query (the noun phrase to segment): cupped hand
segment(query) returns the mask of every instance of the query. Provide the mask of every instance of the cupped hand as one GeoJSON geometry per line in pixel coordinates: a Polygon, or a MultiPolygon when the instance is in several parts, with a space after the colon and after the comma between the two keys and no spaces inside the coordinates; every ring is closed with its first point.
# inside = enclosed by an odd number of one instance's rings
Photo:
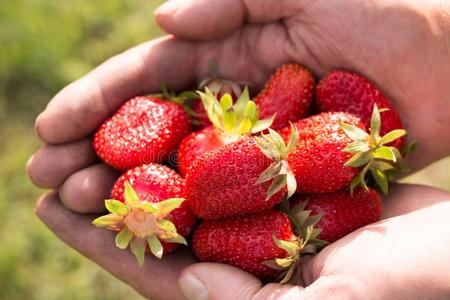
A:
{"type": "Polygon", "coordinates": [[[274,283],[263,286],[255,277],[241,270],[226,265],[203,263],[191,265],[182,272],[180,279],[180,286],[190,300],[223,299],[261,300],[266,299],[286,300],[301,299],[447,299],[450,294],[450,266],[448,246],[450,239],[450,223],[448,218],[450,211],[450,194],[433,188],[415,185],[399,185],[394,188],[391,194],[385,201],[385,211],[381,221],[364,227],[329,245],[317,255],[313,257],[303,257],[302,272],[295,282],[281,286],[274,283]]]}
{"type": "MultiPolygon", "coordinates": [[[[425,4],[420,1],[351,1],[199,0],[199,1],[168,1],[156,14],[157,20],[164,29],[174,35],[148,42],[112,58],[90,73],[68,86],[55,96],[36,122],[37,132],[45,144],[28,162],[28,171],[32,180],[41,187],[55,188],[58,192],[45,195],[38,204],[38,214],[55,233],[68,243],[144,294],[156,298],[178,299],[179,291],[174,286],[179,270],[193,262],[190,254],[173,254],[163,261],[150,260],[143,269],[137,270],[127,252],[114,249],[109,232],[100,231],[89,224],[91,216],[81,216],[66,209],[83,213],[95,213],[103,211],[103,202],[119,173],[98,161],[91,148],[91,137],[96,128],[126,100],[137,95],[157,91],[163,82],[172,89],[180,90],[206,77],[208,61],[215,60],[225,77],[253,83],[254,90],[259,89],[273,70],[284,62],[295,61],[303,64],[320,76],[334,68],[345,68],[360,72],[380,86],[386,93],[400,113],[410,134],[410,139],[420,141],[420,152],[414,157],[414,167],[421,167],[447,154],[450,143],[441,133],[450,129],[448,103],[450,86],[445,83],[450,71],[443,62],[448,55],[448,42],[445,38],[450,30],[447,13],[450,9],[441,1],[430,1],[425,4]]],[[[240,271],[241,279],[257,282],[240,271]]],[[[214,265],[219,269],[228,267],[214,265]]]]}
{"type": "Polygon", "coordinates": [[[111,59],[84,77],[68,86],[55,96],[36,122],[37,132],[46,145],[30,161],[28,166],[30,177],[38,186],[54,188],[59,187],[62,200],[69,208],[86,211],[101,210],[101,205],[95,201],[109,189],[116,175],[109,168],[99,165],[91,149],[89,139],[95,129],[127,99],[140,94],[157,91],[163,82],[173,89],[182,89],[194,82],[198,82],[206,76],[208,61],[215,60],[225,77],[253,83],[255,90],[261,86],[275,68],[284,62],[293,61],[306,65],[320,77],[333,68],[346,68],[360,72],[381,87],[400,113],[409,133],[409,139],[420,143],[419,151],[410,163],[412,168],[419,168],[448,154],[450,143],[445,134],[450,126],[450,112],[447,107],[450,100],[450,87],[447,83],[450,73],[447,63],[450,46],[449,3],[440,1],[382,1],[354,0],[350,1],[262,0],[217,0],[177,1],[166,2],[156,13],[157,22],[167,31],[176,35],[152,41],[127,51],[111,59]]]}
{"type": "Polygon", "coordinates": [[[186,297],[191,300],[254,299],[390,299],[446,299],[450,293],[450,262],[448,258],[448,246],[450,242],[450,194],[429,187],[408,185],[400,185],[392,188],[390,196],[386,199],[383,220],[360,229],[327,247],[315,257],[303,257],[302,271],[293,283],[280,286],[274,283],[263,286],[261,282],[250,274],[231,266],[209,263],[196,263],[191,252],[186,249],[180,249],[160,260],[147,255],[143,267],[139,267],[130,251],[121,250],[115,247],[112,232],[92,227],[92,216],[75,213],[64,207],[54,193],[47,194],[40,199],[37,206],[37,214],[54,233],[65,242],[150,299],[182,299],[186,297]]]}
{"type": "Polygon", "coordinates": [[[182,38],[205,41],[199,53],[203,66],[210,57],[218,60],[225,74],[261,84],[270,72],[282,62],[293,61],[306,65],[320,78],[332,69],[343,68],[359,72],[379,86],[400,114],[409,133],[409,140],[419,142],[421,150],[409,164],[414,169],[420,168],[435,160],[447,155],[450,151],[450,139],[441,133],[450,127],[450,86],[448,82],[450,71],[448,60],[450,53],[450,2],[437,0],[425,1],[397,0],[393,1],[339,0],[202,0],[195,1],[175,0],[166,2],[156,13],[157,21],[166,31],[182,38]],[[210,52],[202,50],[209,47],[210,52]]]}

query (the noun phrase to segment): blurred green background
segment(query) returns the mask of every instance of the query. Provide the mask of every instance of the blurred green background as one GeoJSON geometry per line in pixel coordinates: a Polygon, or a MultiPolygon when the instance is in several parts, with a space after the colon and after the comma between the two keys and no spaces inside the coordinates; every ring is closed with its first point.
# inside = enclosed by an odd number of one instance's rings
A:
{"type": "MultiPolygon", "coordinates": [[[[130,47],[162,34],[153,20],[153,10],[163,1],[114,0],[80,0],[74,1],[26,0],[2,1],[0,8],[0,108],[0,137],[2,141],[0,148],[0,246],[0,299],[141,299],[134,291],[56,239],[33,214],[34,202],[42,191],[34,187],[26,177],[25,166],[27,159],[40,145],[33,128],[34,119],[55,93],[68,83],[78,78],[109,57],[130,47]]],[[[404,181],[429,184],[450,190],[450,159],[446,159],[410,177],[404,181]]]]}
{"type": "Polygon", "coordinates": [[[0,137],[2,141],[0,151],[0,299],[47,299],[141,299],[134,291],[56,239],[34,215],[34,202],[43,191],[36,188],[30,183],[25,174],[25,165],[28,158],[40,145],[33,128],[34,119],[54,94],[68,83],[75,80],[111,56],[135,45],[162,34],[153,21],[153,11],[163,1],[113,0],[79,0],[73,1],[39,0],[0,1],[0,137]]]}

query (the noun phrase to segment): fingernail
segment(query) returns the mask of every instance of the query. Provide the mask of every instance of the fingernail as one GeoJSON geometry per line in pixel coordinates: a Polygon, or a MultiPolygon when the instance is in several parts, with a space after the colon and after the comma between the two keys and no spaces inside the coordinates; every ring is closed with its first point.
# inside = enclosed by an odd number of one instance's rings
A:
{"type": "Polygon", "coordinates": [[[35,156],[36,155],[32,155],[27,161],[26,166],[26,171],[29,177],[31,177],[30,174],[31,165],[33,160],[34,160],[35,156]]]}
{"type": "Polygon", "coordinates": [[[40,113],[37,117],[35,121],[35,127],[34,125],[36,135],[40,138],[41,138],[40,129],[40,121],[42,118],[42,113],[40,113]]]}
{"type": "Polygon", "coordinates": [[[157,9],[157,13],[169,14],[173,14],[174,13],[183,5],[183,1],[177,0],[170,0],[172,1],[167,1],[159,7],[157,9]]]}
{"type": "Polygon", "coordinates": [[[207,289],[205,285],[200,279],[193,275],[188,273],[189,274],[182,275],[179,280],[179,286],[182,292],[187,299],[192,300],[207,300],[208,298],[208,293],[207,289]]]}

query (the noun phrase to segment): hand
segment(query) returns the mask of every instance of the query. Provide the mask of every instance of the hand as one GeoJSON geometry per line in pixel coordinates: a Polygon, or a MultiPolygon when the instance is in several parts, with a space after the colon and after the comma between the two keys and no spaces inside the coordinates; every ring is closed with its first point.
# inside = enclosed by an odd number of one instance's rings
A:
{"type": "Polygon", "coordinates": [[[385,204],[385,211],[382,221],[362,228],[328,246],[317,255],[306,260],[302,266],[301,281],[306,287],[299,286],[297,282],[281,286],[277,284],[269,284],[264,286],[253,276],[236,268],[224,265],[207,263],[194,264],[183,271],[180,281],[180,286],[191,299],[201,300],[210,299],[262,299],[431,299],[447,299],[450,294],[450,266],[448,246],[450,239],[450,222],[448,216],[450,212],[450,194],[429,187],[408,185],[395,186],[385,204]]]}
{"type": "Polygon", "coordinates": [[[450,153],[450,140],[441,134],[450,128],[450,87],[448,83],[450,68],[444,63],[450,55],[450,2],[437,0],[425,1],[398,0],[394,1],[342,0],[214,0],[202,0],[194,1],[176,0],[166,2],[156,13],[157,22],[167,31],[179,37],[204,41],[199,47],[200,67],[204,67],[211,58],[218,59],[221,71],[232,78],[236,77],[261,85],[273,69],[283,62],[294,61],[306,65],[320,78],[333,68],[343,68],[358,71],[382,88],[401,116],[409,135],[409,140],[419,142],[420,150],[409,163],[410,168],[417,169],[450,153]]]}
{"type": "Polygon", "coordinates": [[[421,167],[447,154],[449,145],[440,135],[450,127],[447,106],[450,88],[444,81],[449,75],[445,64],[441,63],[446,57],[447,42],[443,38],[449,30],[444,7],[425,7],[399,2],[396,6],[363,1],[249,1],[231,1],[215,0],[203,5],[205,1],[170,1],[157,14],[157,19],[163,28],[180,37],[198,40],[191,41],[168,37],[149,42],[114,57],[92,72],[64,89],[52,100],[36,122],[37,132],[45,143],[42,149],[29,160],[28,169],[31,178],[39,186],[58,189],[58,194],[45,195],[38,206],[38,215],[64,240],[145,294],[157,297],[159,292],[168,290],[176,296],[179,291],[171,288],[158,290],[157,285],[168,286],[166,279],[176,278],[175,272],[192,261],[185,260],[178,266],[170,265],[172,260],[163,260],[164,268],[159,263],[151,262],[143,269],[169,273],[156,276],[150,284],[137,279],[136,270],[132,264],[109,266],[107,256],[125,255],[123,251],[102,247],[107,241],[112,243],[111,236],[106,232],[101,233],[87,223],[92,217],[81,217],[65,209],[61,204],[77,212],[90,213],[103,211],[103,202],[118,174],[110,168],[98,162],[90,147],[90,137],[95,128],[125,100],[140,94],[157,91],[162,82],[174,89],[181,89],[205,76],[208,61],[215,59],[224,76],[253,83],[256,88],[260,87],[275,68],[285,61],[297,61],[306,65],[320,76],[332,68],[341,67],[357,70],[381,86],[401,113],[411,139],[421,142],[421,152],[415,155],[415,167],[421,167]],[[77,228],[87,236],[100,236],[88,242],[72,228],[77,228]],[[244,25],[244,19],[251,23],[244,25]]]}
{"type": "Polygon", "coordinates": [[[195,264],[191,253],[186,249],[168,255],[161,260],[147,256],[143,268],[138,266],[131,252],[115,248],[112,232],[99,229],[91,225],[92,217],[75,213],[63,207],[54,193],[46,194],[37,204],[37,214],[56,235],[68,244],[150,299],[183,299],[182,290],[189,299],[201,300],[212,299],[262,299],[359,299],[369,297],[373,299],[444,299],[450,294],[450,262],[448,255],[448,246],[450,242],[450,194],[429,187],[401,185],[392,188],[390,196],[385,202],[384,220],[360,229],[327,247],[316,256],[304,259],[300,281],[285,285],[271,284],[263,286],[259,280],[248,273],[236,268],[222,264],[202,263],[195,264]],[[298,285],[303,283],[306,287],[298,285]]]}
{"type": "Polygon", "coordinates": [[[333,68],[352,69],[362,73],[382,88],[400,113],[409,132],[409,139],[420,143],[419,151],[410,163],[412,168],[419,168],[448,154],[450,144],[444,133],[450,128],[450,87],[447,83],[450,73],[447,62],[450,50],[450,24],[449,20],[450,4],[444,1],[414,1],[398,0],[394,2],[354,0],[349,1],[263,0],[220,0],[178,1],[174,0],[168,2],[156,12],[157,21],[167,31],[179,37],[199,40],[195,42],[168,37],[147,43],[113,58],[86,76],[62,90],[52,101],[36,121],[37,132],[47,145],[29,162],[29,174],[37,185],[52,188],[61,186],[60,193],[63,201],[70,208],[87,211],[101,210],[101,203],[95,200],[109,188],[114,178],[108,168],[97,164],[90,146],[89,136],[101,122],[128,98],[147,92],[156,92],[162,82],[175,89],[181,89],[190,83],[204,78],[209,60],[216,60],[224,76],[254,83],[255,87],[260,87],[275,68],[285,61],[297,61],[312,69],[320,77],[333,68]],[[101,179],[101,185],[95,183],[95,179],[101,179]]]}

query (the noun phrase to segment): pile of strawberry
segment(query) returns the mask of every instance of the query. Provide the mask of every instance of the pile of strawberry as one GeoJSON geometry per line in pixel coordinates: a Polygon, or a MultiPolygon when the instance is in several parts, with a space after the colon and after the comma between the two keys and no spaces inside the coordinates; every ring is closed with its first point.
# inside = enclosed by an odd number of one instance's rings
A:
{"type": "Polygon", "coordinates": [[[315,88],[313,75],[299,64],[285,64],[278,69],[261,92],[250,101],[248,89],[233,81],[211,78],[203,82],[198,93],[186,92],[177,96],[162,95],[137,97],[128,101],[98,129],[93,144],[95,151],[104,162],[124,173],[116,182],[105,205],[110,214],[94,219],[94,225],[116,231],[116,245],[122,249],[129,247],[141,265],[146,252],[160,258],[181,244],[188,244],[187,239],[193,231],[189,244],[200,261],[220,262],[239,267],[265,280],[283,276],[283,283],[292,276],[302,253],[315,253],[328,244],[361,227],[379,220],[382,212],[382,201],[374,187],[387,194],[389,180],[401,165],[406,134],[398,114],[380,90],[359,74],[341,70],[331,71],[315,88]]]}

